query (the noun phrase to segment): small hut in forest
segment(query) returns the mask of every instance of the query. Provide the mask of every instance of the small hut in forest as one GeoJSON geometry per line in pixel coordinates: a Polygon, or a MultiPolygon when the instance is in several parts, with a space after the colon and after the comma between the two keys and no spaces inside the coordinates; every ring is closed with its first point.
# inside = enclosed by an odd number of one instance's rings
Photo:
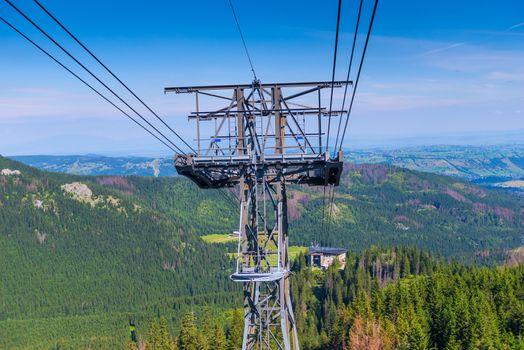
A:
{"type": "Polygon", "coordinates": [[[324,247],[314,246],[309,248],[308,253],[308,260],[311,267],[317,267],[322,269],[326,269],[333,264],[338,261],[340,264],[342,270],[345,266],[347,249],[342,248],[324,247]]]}

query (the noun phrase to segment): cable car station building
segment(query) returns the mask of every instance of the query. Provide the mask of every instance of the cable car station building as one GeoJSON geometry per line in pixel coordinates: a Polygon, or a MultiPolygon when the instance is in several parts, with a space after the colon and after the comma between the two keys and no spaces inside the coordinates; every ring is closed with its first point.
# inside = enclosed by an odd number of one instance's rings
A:
{"type": "Polygon", "coordinates": [[[333,264],[338,261],[340,264],[340,268],[344,269],[346,261],[346,257],[347,249],[342,248],[322,247],[317,246],[313,247],[310,247],[308,251],[308,260],[311,267],[317,267],[321,269],[326,269],[333,264]]]}

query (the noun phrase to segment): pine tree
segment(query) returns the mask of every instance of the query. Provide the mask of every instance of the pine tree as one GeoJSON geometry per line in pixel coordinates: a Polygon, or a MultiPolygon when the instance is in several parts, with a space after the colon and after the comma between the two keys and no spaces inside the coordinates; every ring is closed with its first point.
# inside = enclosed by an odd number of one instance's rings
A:
{"type": "Polygon", "coordinates": [[[369,319],[364,319],[360,316],[357,316],[349,333],[349,347],[344,347],[341,349],[364,350],[388,350],[393,349],[393,343],[389,336],[381,326],[380,322],[369,319]]]}
{"type": "Polygon", "coordinates": [[[156,319],[151,322],[148,332],[148,340],[147,342],[148,348],[154,349],[158,349],[160,345],[160,330],[159,325],[157,320],[156,319]]]}
{"type": "Polygon", "coordinates": [[[210,343],[210,350],[226,350],[228,349],[227,344],[228,346],[227,342],[223,329],[217,324],[216,324],[212,333],[212,337],[210,343]]]}
{"type": "Polygon", "coordinates": [[[232,318],[231,327],[229,331],[228,338],[228,350],[240,350],[242,347],[244,320],[243,314],[239,309],[235,309],[232,314],[232,318]]]}
{"type": "Polygon", "coordinates": [[[411,350],[425,350],[429,348],[429,337],[427,333],[423,328],[421,324],[417,321],[413,322],[412,320],[410,329],[407,334],[407,348],[411,350]]]}
{"type": "Polygon", "coordinates": [[[183,318],[179,337],[178,338],[178,346],[179,350],[198,350],[198,340],[199,336],[195,321],[195,317],[193,311],[185,314],[183,318]]]}
{"type": "Polygon", "coordinates": [[[479,290],[478,290],[473,293],[471,305],[473,310],[472,315],[472,340],[470,347],[491,349],[489,348],[500,348],[500,334],[494,309],[492,305],[492,301],[479,290]]]}
{"type": "Polygon", "coordinates": [[[402,261],[401,270],[401,277],[406,277],[410,275],[411,272],[410,265],[411,267],[409,259],[406,253],[403,254],[405,254],[402,261]]]}
{"type": "Polygon", "coordinates": [[[150,326],[149,331],[149,335],[147,344],[147,348],[153,350],[172,350],[174,347],[173,341],[169,333],[166,319],[161,316],[159,321],[153,320],[150,326]]]}
{"type": "Polygon", "coordinates": [[[200,350],[209,350],[211,342],[213,338],[213,332],[214,330],[212,326],[210,311],[209,307],[205,306],[202,314],[201,327],[200,326],[201,331],[199,336],[200,340],[200,350]]]}
{"type": "Polygon", "coordinates": [[[163,350],[172,350],[173,348],[173,339],[172,339],[170,334],[169,333],[168,327],[167,320],[162,316],[159,321],[159,331],[160,349],[163,350]]]}

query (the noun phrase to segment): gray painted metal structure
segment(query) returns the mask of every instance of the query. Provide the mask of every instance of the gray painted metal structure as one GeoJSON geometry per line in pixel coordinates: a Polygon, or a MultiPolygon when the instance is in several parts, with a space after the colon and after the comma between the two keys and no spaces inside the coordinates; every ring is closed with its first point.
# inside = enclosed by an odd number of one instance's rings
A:
{"type": "MultiPolygon", "coordinates": [[[[326,111],[321,104],[321,90],[332,87],[331,82],[280,83],[263,84],[256,80],[252,84],[184,87],[167,87],[164,92],[187,93],[195,94],[196,110],[189,115],[189,119],[196,120],[197,143],[197,154],[175,154],[175,167],[180,174],[189,178],[202,188],[212,188],[239,187],[240,209],[238,254],[235,273],[231,275],[232,281],[243,283],[244,303],[244,323],[243,350],[258,349],[273,349],[298,350],[299,346],[289,287],[290,265],[288,250],[287,184],[302,184],[315,186],[338,185],[342,169],[342,153],[330,158],[323,145],[322,117],[340,115],[342,111],[326,111]],[[202,97],[224,101],[226,106],[212,111],[200,111],[202,97]],[[294,103],[297,98],[317,93],[313,100],[317,101],[315,106],[294,103]],[[214,123],[211,134],[203,137],[202,122],[214,123]]],[[[341,87],[352,83],[349,81],[335,81],[333,87],[341,87]]]]}

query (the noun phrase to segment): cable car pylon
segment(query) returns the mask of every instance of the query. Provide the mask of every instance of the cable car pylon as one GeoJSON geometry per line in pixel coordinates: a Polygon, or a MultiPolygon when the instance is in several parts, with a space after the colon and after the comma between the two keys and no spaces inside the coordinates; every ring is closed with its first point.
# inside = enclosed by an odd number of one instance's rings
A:
{"type": "Polygon", "coordinates": [[[244,321],[243,350],[258,349],[276,349],[299,350],[298,336],[290,297],[290,262],[288,252],[288,229],[287,184],[298,184],[316,186],[338,185],[343,167],[343,152],[331,156],[324,146],[323,118],[342,113],[341,111],[327,111],[321,104],[321,90],[328,88],[347,86],[352,81],[283,83],[262,84],[256,80],[249,84],[182,87],[165,87],[165,92],[195,94],[196,110],[189,115],[190,120],[196,121],[197,152],[193,154],[175,154],[174,164],[179,174],[188,178],[204,189],[238,187],[240,203],[239,236],[238,252],[235,271],[230,277],[233,282],[243,283],[244,307],[244,321]],[[201,100],[205,97],[224,102],[224,107],[209,111],[201,110],[201,100]],[[314,97],[307,99],[317,101],[315,106],[294,103],[297,98],[308,98],[308,94],[314,97]]]}

